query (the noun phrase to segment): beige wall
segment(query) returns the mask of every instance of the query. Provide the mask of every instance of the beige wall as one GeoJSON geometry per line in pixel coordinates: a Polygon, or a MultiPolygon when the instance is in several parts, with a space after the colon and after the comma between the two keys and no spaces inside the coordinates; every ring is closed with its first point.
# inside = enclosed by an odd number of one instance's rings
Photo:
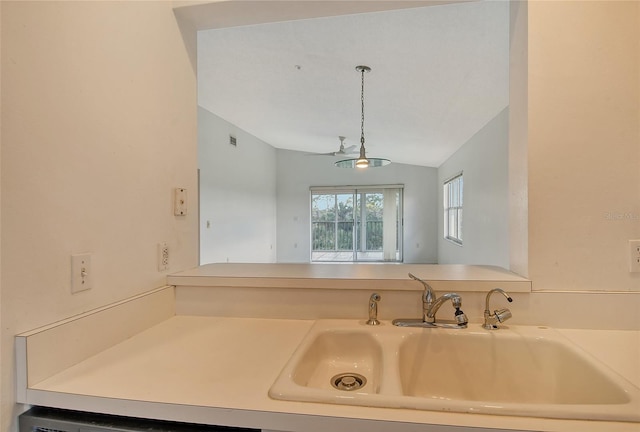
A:
{"type": "Polygon", "coordinates": [[[640,274],[628,272],[628,239],[640,239],[640,81],[640,37],[639,2],[617,1],[580,1],[556,2],[534,1],[529,3],[529,117],[529,274],[536,290],[599,290],[640,291],[640,274]]]}
{"type": "MultiPolygon", "coordinates": [[[[2,2],[0,8],[2,83],[0,193],[1,199],[0,297],[1,341],[1,431],[7,431],[14,418],[13,334],[164,284],[164,274],[156,271],[156,242],[167,241],[171,248],[172,271],[197,265],[196,158],[196,78],[169,2],[2,2]],[[95,289],[72,296],[69,291],[70,254],[92,251],[95,289]],[[189,188],[190,214],[183,219],[172,216],[172,187],[189,188]]],[[[626,270],[625,244],[629,238],[640,238],[640,219],[616,219],[616,214],[640,215],[640,172],[639,57],[640,5],[636,2],[533,2],[529,7],[529,272],[537,290],[593,289],[640,290],[640,279],[626,270]]],[[[611,313],[637,310],[638,296],[575,294],[573,300],[564,295],[533,293],[527,300],[534,315],[548,305],[576,304],[606,307],[611,313]]]]}
{"type": "MultiPolygon", "coordinates": [[[[0,209],[1,208],[2,196],[2,172],[1,168],[2,164],[2,150],[1,152],[2,144],[2,113],[3,109],[2,100],[2,95],[0,90],[0,209]]],[[[2,386],[2,380],[3,352],[5,351],[2,344],[3,340],[0,326],[0,394],[1,396],[2,386]]],[[[2,6],[0,2],[0,60],[2,57],[2,6]]],[[[2,286],[2,252],[0,246],[0,300],[1,302],[2,286]]],[[[2,411],[4,411],[3,404],[0,396],[0,428],[2,426],[3,416],[2,411]]],[[[0,212],[0,243],[2,235],[1,212],[0,212]]],[[[2,69],[0,66],[0,89],[2,86],[2,69]]],[[[2,309],[0,305],[0,325],[2,324],[2,309]]]]}
{"type": "Polygon", "coordinates": [[[528,75],[527,65],[528,13],[528,3],[520,1],[511,1],[510,5],[509,54],[509,119],[508,171],[509,235],[509,269],[518,274],[528,277],[529,273],[528,266],[528,169],[527,163],[528,143],[528,102],[527,95],[528,87],[527,83],[528,75]]]}
{"type": "MultiPolygon", "coordinates": [[[[196,79],[170,2],[2,2],[2,161],[1,172],[2,264],[1,285],[2,353],[1,357],[2,431],[9,430],[14,408],[13,337],[16,333],[163,285],[166,273],[157,272],[157,242],[166,241],[170,248],[171,271],[197,265],[197,206],[196,79]],[[91,251],[94,290],[70,295],[70,254],[91,251]],[[173,216],[172,191],[176,186],[188,188],[189,214],[183,218],[173,216]]],[[[74,341],[59,341],[61,350],[74,341]]]]}

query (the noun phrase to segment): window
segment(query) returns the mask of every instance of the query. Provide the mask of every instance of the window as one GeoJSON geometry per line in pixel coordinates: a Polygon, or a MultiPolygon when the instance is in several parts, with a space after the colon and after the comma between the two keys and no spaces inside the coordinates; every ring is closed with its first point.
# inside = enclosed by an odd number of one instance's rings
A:
{"type": "Polygon", "coordinates": [[[402,186],[392,186],[311,188],[311,261],[347,262],[364,261],[402,261],[401,245],[402,241],[402,186]]]}
{"type": "Polygon", "coordinates": [[[444,238],[461,245],[463,241],[463,176],[461,172],[460,174],[448,180],[444,184],[444,188],[443,192],[444,200],[444,238]]]}

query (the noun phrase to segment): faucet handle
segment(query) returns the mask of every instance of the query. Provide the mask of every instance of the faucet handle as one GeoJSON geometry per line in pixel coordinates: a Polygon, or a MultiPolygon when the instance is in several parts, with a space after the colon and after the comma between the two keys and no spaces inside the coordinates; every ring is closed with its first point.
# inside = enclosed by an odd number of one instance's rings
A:
{"type": "Polygon", "coordinates": [[[407,273],[410,278],[419,282],[423,285],[424,291],[422,297],[423,304],[423,308],[428,309],[435,299],[434,293],[432,288],[427,282],[422,279],[417,277],[411,273],[407,273]]]}

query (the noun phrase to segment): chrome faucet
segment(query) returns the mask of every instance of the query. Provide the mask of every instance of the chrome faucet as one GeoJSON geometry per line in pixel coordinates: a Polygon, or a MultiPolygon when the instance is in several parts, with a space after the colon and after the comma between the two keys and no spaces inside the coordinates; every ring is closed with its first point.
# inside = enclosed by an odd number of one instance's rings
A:
{"type": "Polygon", "coordinates": [[[377,305],[381,298],[380,294],[373,293],[369,300],[369,318],[366,324],[369,325],[379,325],[380,321],[377,318],[377,314],[378,310],[377,305]]]}
{"type": "Polygon", "coordinates": [[[461,308],[462,301],[460,296],[456,293],[447,293],[436,299],[434,291],[428,283],[410,273],[409,277],[423,284],[425,290],[422,296],[423,315],[422,319],[397,319],[393,321],[393,325],[405,327],[436,327],[459,328],[466,328],[468,320],[461,308]],[[452,304],[455,309],[454,319],[456,323],[442,323],[436,321],[436,314],[439,309],[447,300],[451,300],[452,304]]]}
{"type": "Polygon", "coordinates": [[[489,304],[491,295],[496,292],[500,293],[509,301],[507,302],[512,302],[513,300],[505,291],[499,288],[496,288],[491,290],[487,293],[486,298],[484,314],[484,321],[483,328],[490,330],[497,329],[497,324],[502,323],[512,317],[512,314],[509,309],[505,308],[497,310],[496,309],[492,315],[489,304]]]}

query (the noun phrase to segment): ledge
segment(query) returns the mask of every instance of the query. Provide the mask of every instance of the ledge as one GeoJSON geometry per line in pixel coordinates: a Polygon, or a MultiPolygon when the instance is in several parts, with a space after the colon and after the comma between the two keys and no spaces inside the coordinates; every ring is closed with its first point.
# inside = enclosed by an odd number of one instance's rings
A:
{"type": "Polygon", "coordinates": [[[423,289],[421,284],[408,278],[408,272],[428,281],[435,291],[459,291],[463,292],[478,291],[487,292],[498,284],[502,288],[511,292],[531,292],[531,281],[501,267],[474,265],[401,264],[374,263],[368,264],[301,263],[297,264],[268,263],[213,263],[167,276],[167,282],[172,285],[185,286],[290,288],[345,289],[419,291],[423,289]]]}

